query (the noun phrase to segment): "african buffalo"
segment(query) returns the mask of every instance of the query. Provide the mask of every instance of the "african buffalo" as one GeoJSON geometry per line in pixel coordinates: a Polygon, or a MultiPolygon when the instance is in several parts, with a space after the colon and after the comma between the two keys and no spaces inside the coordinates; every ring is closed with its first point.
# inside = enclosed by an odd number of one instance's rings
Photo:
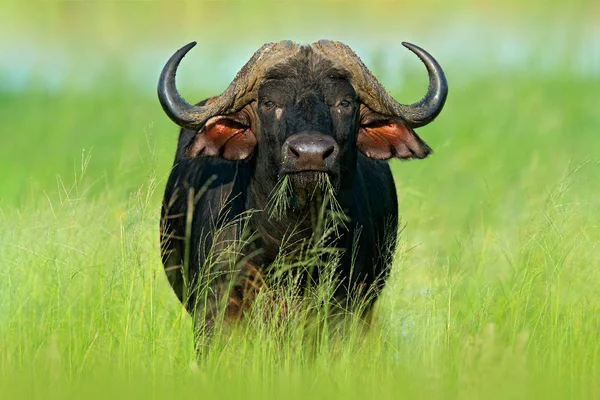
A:
{"type": "MultiPolygon", "coordinates": [[[[196,42],[183,46],[166,62],[158,83],[158,96],[165,113],[181,128],[173,167],[165,189],[160,230],[162,258],[167,276],[176,294],[193,316],[197,330],[211,329],[218,315],[235,319],[241,317],[261,285],[274,285],[280,263],[276,262],[283,252],[288,260],[305,249],[316,228],[315,217],[320,210],[336,205],[344,220],[326,236],[325,247],[339,250],[333,269],[336,282],[332,300],[346,310],[352,307],[351,298],[366,298],[365,316],[381,290],[388,275],[396,242],[398,211],[394,180],[386,159],[423,159],[433,151],[413,130],[431,122],[441,112],[447,96],[447,83],[443,70],[434,58],[420,47],[407,43],[402,44],[416,54],[429,71],[429,89],[421,101],[406,106],[395,101],[350,48],[339,42],[322,40],[309,45],[285,41],[263,45],[243,67],[223,93],[194,105],[187,103],[176,90],[175,77],[179,63],[196,42]],[[269,205],[284,180],[288,186],[283,193],[280,215],[274,215],[269,205]],[[235,239],[244,243],[237,251],[228,253],[227,260],[214,261],[235,239]],[[229,262],[228,267],[213,273],[218,262],[229,262]],[[326,197],[321,195],[328,187],[332,197],[323,207],[326,197]]],[[[305,268],[296,272],[305,286],[318,282],[323,273],[322,268],[305,268]]]]}

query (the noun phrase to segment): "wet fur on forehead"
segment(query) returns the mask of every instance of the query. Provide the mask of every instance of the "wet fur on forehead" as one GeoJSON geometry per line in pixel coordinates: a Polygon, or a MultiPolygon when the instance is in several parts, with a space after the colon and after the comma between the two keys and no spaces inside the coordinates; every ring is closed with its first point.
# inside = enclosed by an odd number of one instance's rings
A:
{"type": "Polygon", "coordinates": [[[305,80],[308,78],[312,82],[319,82],[326,78],[333,79],[349,79],[349,73],[340,65],[314,52],[312,48],[308,46],[302,46],[299,52],[282,63],[276,65],[267,71],[265,75],[267,80],[300,79],[305,80]]]}

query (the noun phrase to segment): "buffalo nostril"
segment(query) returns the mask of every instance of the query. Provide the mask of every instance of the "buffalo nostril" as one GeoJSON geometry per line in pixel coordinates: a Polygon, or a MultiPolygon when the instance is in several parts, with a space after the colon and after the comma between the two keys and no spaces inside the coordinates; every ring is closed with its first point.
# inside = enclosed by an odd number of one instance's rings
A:
{"type": "Polygon", "coordinates": [[[326,159],[333,154],[334,150],[334,146],[330,146],[323,154],[322,157],[324,160],[326,159]]]}
{"type": "Polygon", "coordinates": [[[291,157],[298,158],[300,157],[300,155],[299,151],[292,146],[289,146],[288,148],[288,152],[291,157]]]}

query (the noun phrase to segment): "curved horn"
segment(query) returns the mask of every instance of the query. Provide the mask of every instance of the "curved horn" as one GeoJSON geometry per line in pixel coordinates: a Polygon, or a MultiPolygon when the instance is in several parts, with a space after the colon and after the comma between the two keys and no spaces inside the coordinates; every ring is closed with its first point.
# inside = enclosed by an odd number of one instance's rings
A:
{"type": "Polygon", "coordinates": [[[175,82],[176,71],[179,64],[183,58],[197,43],[194,41],[180,48],[166,63],[162,71],[159,79],[157,91],[159,99],[163,109],[170,119],[180,126],[190,129],[194,129],[198,127],[199,117],[202,113],[204,107],[190,104],[183,99],[177,90],[175,82]]]}
{"type": "Polygon", "coordinates": [[[302,46],[290,41],[282,41],[275,43],[268,43],[262,46],[241,69],[225,91],[220,95],[209,99],[204,106],[193,105],[186,102],[177,91],[175,83],[175,76],[177,68],[180,62],[190,49],[195,46],[197,42],[192,42],[178,50],[166,63],[160,75],[157,92],[161,105],[168,116],[179,126],[190,129],[198,129],[210,118],[216,115],[232,113],[238,111],[248,104],[256,99],[258,89],[265,78],[265,73],[271,68],[297,53],[302,46]]]}
{"type": "Polygon", "coordinates": [[[443,70],[437,61],[426,51],[418,46],[405,42],[401,44],[417,55],[426,67],[429,75],[429,85],[428,90],[424,97],[418,102],[411,105],[407,105],[399,104],[399,107],[404,117],[411,127],[415,128],[426,125],[435,119],[441,111],[445,103],[448,92],[448,84],[443,70]]]}
{"type": "Polygon", "coordinates": [[[402,44],[415,53],[427,67],[430,81],[429,88],[423,99],[412,105],[404,105],[397,102],[378,81],[355,53],[345,44],[333,41],[322,40],[311,45],[315,50],[333,62],[341,66],[349,73],[349,77],[362,102],[374,111],[387,115],[391,115],[403,118],[413,128],[423,126],[429,123],[441,112],[447,96],[448,88],[446,79],[443,70],[434,58],[424,50],[417,46],[407,43],[402,44]]]}

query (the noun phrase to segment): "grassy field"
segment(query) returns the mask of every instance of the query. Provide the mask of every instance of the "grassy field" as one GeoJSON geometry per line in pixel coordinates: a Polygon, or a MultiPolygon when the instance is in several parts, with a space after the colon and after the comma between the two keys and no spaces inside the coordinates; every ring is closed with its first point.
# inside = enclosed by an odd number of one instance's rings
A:
{"type": "MultiPolygon", "coordinates": [[[[393,161],[404,229],[390,280],[378,305],[375,325],[364,337],[354,326],[345,339],[322,340],[315,353],[307,350],[299,335],[255,321],[218,340],[206,361],[195,361],[190,320],[169,288],[159,259],[158,234],[160,200],[175,148],[176,130],[163,114],[153,93],[154,80],[144,92],[117,72],[85,91],[67,87],[55,92],[33,82],[20,92],[0,92],[1,143],[0,158],[0,392],[3,398],[59,398],[81,396],[104,399],[108,396],[290,398],[596,398],[600,397],[600,146],[597,95],[600,91],[599,75],[583,76],[563,66],[543,73],[483,73],[465,80],[459,66],[449,66],[450,95],[445,110],[434,124],[418,131],[436,152],[430,159],[408,163],[393,161]]],[[[422,94],[426,79],[408,79],[396,98],[410,100],[422,94]]]]}

